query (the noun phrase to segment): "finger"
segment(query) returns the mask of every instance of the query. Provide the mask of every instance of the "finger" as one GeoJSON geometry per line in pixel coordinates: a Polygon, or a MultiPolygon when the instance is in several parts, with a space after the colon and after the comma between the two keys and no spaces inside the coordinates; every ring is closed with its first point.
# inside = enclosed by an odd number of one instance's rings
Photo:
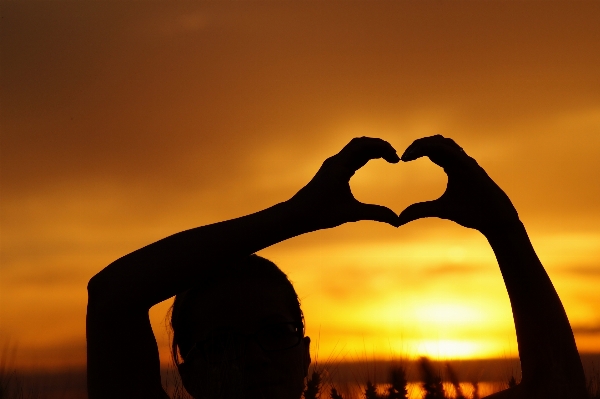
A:
{"type": "Polygon", "coordinates": [[[440,200],[433,200],[424,202],[416,203],[409,206],[403,211],[399,214],[398,220],[399,226],[401,226],[415,220],[423,218],[434,217],[441,217],[442,213],[442,205],[440,200]]]}
{"type": "Polygon", "coordinates": [[[399,219],[397,214],[389,208],[379,205],[359,203],[356,210],[353,213],[356,218],[356,221],[361,220],[371,220],[386,223],[391,225],[395,227],[399,227],[399,219]]]}
{"type": "Polygon", "coordinates": [[[473,161],[456,142],[451,139],[438,135],[416,139],[405,151],[401,158],[405,162],[411,161],[419,158],[425,156],[429,157],[433,162],[445,169],[454,165],[463,164],[467,162],[473,161]]]}
{"type": "Polygon", "coordinates": [[[387,141],[377,138],[361,137],[352,139],[336,156],[343,165],[353,171],[356,171],[366,164],[369,160],[374,159],[382,158],[391,163],[396,163],[400,161],[396,151],[387,141]]]}

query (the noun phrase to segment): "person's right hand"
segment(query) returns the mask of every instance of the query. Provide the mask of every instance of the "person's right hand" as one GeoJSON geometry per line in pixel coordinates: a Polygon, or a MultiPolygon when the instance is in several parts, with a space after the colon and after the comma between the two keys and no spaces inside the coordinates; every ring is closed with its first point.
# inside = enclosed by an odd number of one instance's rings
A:
{"type": "Polygon", "coordinates": [[[451,220],[465,227],[476,229],[484,233],[492,229],[510,224],[518,221],[518,215],[509,198],[478,164],[474,159],[467,155],[461,147],[452,140],[439,135],[414,140],[401,157],[402,161],[407,162],[426,156],[432,161],[443,168],[448,176],[448,182],[446,190],[442,196],[435,200],[412,204],[399,215],[401,225],[420,218],[435,217],[451,220]]]}
{"type": "Polygon", "coordinates": [[[376,138],[361,137],[352,139],[339,153],[327,159],[310,182],[288,201],[303,216],[304,221],[311,229],[319,229],[333,227],[349,222],[353,222],[361,220],[373,220],[387,223],[396,227],[398,226],[398,217],[396,213],[387,207],[370,204],[365,204],[355,199],[350,189],[349,181],[356,171],[365,165],[369,160],[382,158],[391,163],[396,163],[400,160],[394,148],[386,141],[376,138]]]}

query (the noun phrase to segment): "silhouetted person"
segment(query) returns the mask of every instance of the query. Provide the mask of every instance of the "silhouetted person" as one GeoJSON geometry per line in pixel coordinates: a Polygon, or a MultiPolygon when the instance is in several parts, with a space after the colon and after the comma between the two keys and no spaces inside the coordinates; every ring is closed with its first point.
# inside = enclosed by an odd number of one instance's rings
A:
{"type": "Polygon", "coordinates": [[[374,220],[398,226],[423,217],[436,217],[450,220],[483,233],[495,252],[511,302],[515,323],[522,368],[522,382],[515,387],[495,394],[494,398],[585,398],[584,374],[569,323],[559,298],[533,249],[517,213],[507,196],[488,176],[483,169],[454,142],[439,135],[416,140],[405,152],[401,159],[408,162],[426,155],[448,173],[447,191],[438,200],[411,205],[398,216],[389,208],[357,202],[350,191],[349,178],[371,159],[382,158],[394,164],[400,160],[391,145],[381,139],[355,138],[337,154],[327,159],[312,180],[289,200],[254,214],[181,232],[140,249],[115,261],[90,280],[87,321],[89,398],[168,398],[161,385],[158,351],[148,317],[148,309],[171,296],[177,295],[172,312],[173,354],[186,389],[196,398],[299,399],[310,362],[309,349],[310,339],[304,336],[303,318],[295,291],[283,273],[273,263],[252,254],[269,246],[301,234],[361,220],[374,220]]]}

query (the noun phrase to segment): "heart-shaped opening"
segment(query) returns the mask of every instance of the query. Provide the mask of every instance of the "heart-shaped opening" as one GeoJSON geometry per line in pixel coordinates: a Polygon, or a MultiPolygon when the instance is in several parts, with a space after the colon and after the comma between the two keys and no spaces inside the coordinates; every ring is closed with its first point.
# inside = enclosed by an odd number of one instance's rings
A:
{"type": "Polygon", "coordinates": [[[433,163],[427,158],[423,158],[410,162],[400,162],[396,164],[390,164],[382,160],[372,160],[354,174],[350,182],[351,189],[356,199],[364,203],[376,204],[388,207],[398,214],[413,203],[437,199],[444,193],[447,183],[447,176],[441,168],[433,163]]]}

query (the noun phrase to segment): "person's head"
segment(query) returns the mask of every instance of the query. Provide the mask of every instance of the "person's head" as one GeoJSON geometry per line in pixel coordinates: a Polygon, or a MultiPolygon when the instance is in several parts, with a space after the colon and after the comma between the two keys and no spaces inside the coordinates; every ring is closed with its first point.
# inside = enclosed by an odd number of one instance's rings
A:
{"type": "Polygon", "coordinates": [[[310,362],[309,347],[310,339],[304,336],[304,321],[298,297],[286,275],[273,263],[256,255],[252,255],[204,279],[193,288],[176,296],[171,312],[171,326],[173,330],[172,354],[186,390],[197,399],[231,399],[236,398],[259,399],[300,399],[310,362]]]}

